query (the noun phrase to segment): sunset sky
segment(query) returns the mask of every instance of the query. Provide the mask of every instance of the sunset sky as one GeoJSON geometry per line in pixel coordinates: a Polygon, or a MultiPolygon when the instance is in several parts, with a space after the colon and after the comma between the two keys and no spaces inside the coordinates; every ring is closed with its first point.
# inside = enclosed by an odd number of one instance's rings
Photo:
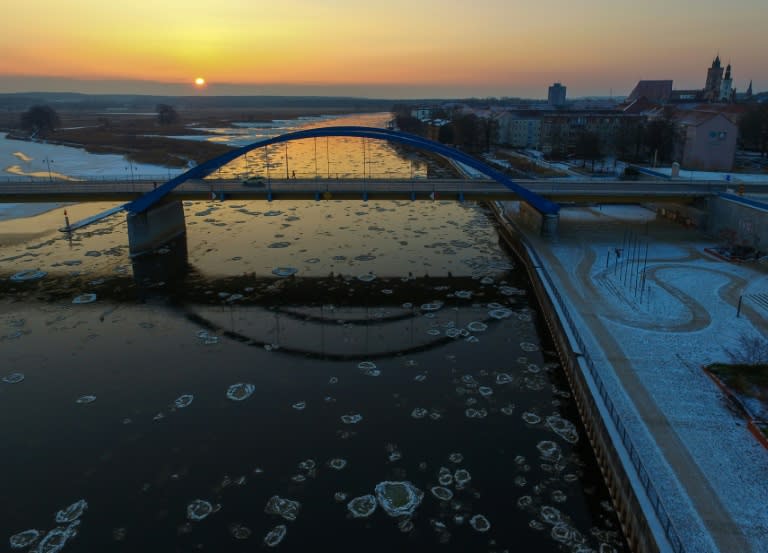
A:
{"type": "Polygon", "coordinates": [[[768,65],[766,29],[768,2],[761,0],[646,0],[640,3],[623,0],[537,0],[390,0],[386,2],[351,0],[118,0],[25,0],[4,11],[0,45],[0,92],[41,90],[58,91],[181,94],[321,94],[395,98],[424,97],[507,96],[545,97],[547,86],[558,80],[567,86],[569,97],[588,95],[627,95],[638,79],[675,79],[674,88],[701,88],[714,55],[733,64],[734,86],[743,92],[751,78],[756,92],[768,89],[768,65]],[[203,89],[194,85],[195,77],[204,77],[208,83],[203,89]]]}

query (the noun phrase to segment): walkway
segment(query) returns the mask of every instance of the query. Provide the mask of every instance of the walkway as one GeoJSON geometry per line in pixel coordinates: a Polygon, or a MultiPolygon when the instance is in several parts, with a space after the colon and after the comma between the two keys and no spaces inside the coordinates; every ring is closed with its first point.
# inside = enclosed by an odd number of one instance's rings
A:
{"type": "Polygon", "coordinates": [[[654,481],[677,532],[689,552],[768,552],[768,454],[749,432],[742,418],[730,411],[723,396],[700,368],[709,362],[729,360],[723,348],[735,347],[739,334],[768,336],[768,310],[755,303],[743,309],[741,318],[735,318],[739,294],[754,294],[768,291],[768,267],[731,264],[712,257],[702,251],[713,243],[695,230],[687,230],[665,220],[656,221],[652,213],[637,207],[563,209],[558,239],[550,243],[532,232],[526,233],[568,305],[594,361],[612,395],[654,481]],[[624,247],[623,256],[617,260],[615,250],[624,247]],[[642,270],[646,265],[646,282],[642,286],[642,270]]]}

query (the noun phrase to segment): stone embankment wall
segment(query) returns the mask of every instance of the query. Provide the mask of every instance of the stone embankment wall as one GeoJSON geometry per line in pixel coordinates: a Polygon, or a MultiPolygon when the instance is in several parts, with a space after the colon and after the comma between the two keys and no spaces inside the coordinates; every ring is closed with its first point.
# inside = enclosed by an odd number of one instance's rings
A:
{"type": "Polygon", "coordinates": [[[612,404],[606,404],[600,392],[605,390],[602,384],[589,369],[584,353],[584,345],[571,329],[569,318],[554,297],[555,291],[546,277],[546,272],[524,241],[517,229],[508,221],[498,204],[493,203],[491,207],[501,225],[500,232],[503,238],[523,262],[527,270],[547,325],[568,379],[590,441],[595,452],[602,473],[607,483],[626,537],[632,551],[636,553],[653,553],[683,550],[678,539],[673,547],[665,532],[670,526],[669,519],[662,521],[654,505],[658,505],[658,495],[655,503],[649,498],[650,474],[640,475],[632,459],[639,459],[635,450],[626,448],[621,432],[627,433],[622,427],[617,428],[611,414],[616,414],[612,404]]]}
{"type": "Polygon", "coordinates": [[[714,237],[720,237],[725,233],[734,235],[737,244],[753,247],[764,254],[768,251],[768,203],[752,200],[735,195],[723,193],[708,199],[710,215],[707,232],[714,237]]]}

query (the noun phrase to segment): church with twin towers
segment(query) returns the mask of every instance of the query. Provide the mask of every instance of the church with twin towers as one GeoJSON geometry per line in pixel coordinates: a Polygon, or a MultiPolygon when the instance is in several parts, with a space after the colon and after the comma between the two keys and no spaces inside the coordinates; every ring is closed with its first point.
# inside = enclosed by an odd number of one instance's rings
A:
{"type": "Polygon", "coordinates": [[[704,88],[682,90],[673,88],[673,80],[640,80],[628,97],[629,103],[644,97],[648,101],[659,104],[704,103],[732,103],[738,101],[749,101],[752,97],[752,85],[751,80],[745,93],[736,94],[731,64],[723,67],[719,54],[714,59],[707,72],[704,88]]]}
{"type": "MultiPolygon", "coordinates": [[[[729,103],[734,101],[736,96],[736,91],[733,87],[733,80],[730,62],[726,67],[724,71],[718,53],[707,73],[706,83],[702,93],[702,100],[715,103],[729,103]]],[[[747,98],[752,96],[752,84],[751,81],[746,93],[747,98]]]]}

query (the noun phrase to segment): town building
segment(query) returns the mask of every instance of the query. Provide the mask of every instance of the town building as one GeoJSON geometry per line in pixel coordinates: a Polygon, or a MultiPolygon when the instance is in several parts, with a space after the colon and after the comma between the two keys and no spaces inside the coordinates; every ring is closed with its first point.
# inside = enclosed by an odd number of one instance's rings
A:
{"type": "Polygon", "coordinates": [[[643,97],[652,102],[660,104],[690,104],[706,102],[711,103],[733,103],[737,97],[733,84],[732,68],[729,63],[724,70],[718,54],[707,71],[706,81],[703,89],[673,90],[673,80],[640,80],[627,98],[627,102],[635,101],[643,97]]]}
{"type": "Polygon", "coordinates": [[[412,108],[410,112],[411,117],[413,117],[422,121],[426,121],[432,118],[432,115],[434,108],[433,106],[417,106],[419,107],[412,108]]]}
{"type": "Polygon", "coordinates": [[[538,149],[541,141],[541,114],[534,112],[505,111],[501,113],[496,117],[497,125],[497,134],[496,141],[507,146],[518,148],[529,148],[538,149]]]}
{"type": "Polygon", "coordinates": [[[738,127],[729,117],[719,111],[690,110],[677,112],[674,119],[678,129],[678,139],[675,146],[675,156],[680,162],[682,167],[686,169],[714,171],[730,171],[734,163],[737,143],[738,127]]]}
{"type": "Polygon", "coordinates": [[[646,120],[646,116],[642,114],[626,113],[614,110],[603,110],[586,112],[550,113],[544,114],[541,121],[541,149],[545,154],[564,156],[573,151],[580,134],[587,132],[596,134],[605,153],[612,153],[619,141],[619,135],[633,134],[633,129],[642,124],[646,120]]]}
{"type": "Polygon", "coordinates": [[[627,102],[632,102],[644,98],[650,102],[662,104],[668,103],[673,92],[673,80],[640,80],[627,98],[627,102]]]}

